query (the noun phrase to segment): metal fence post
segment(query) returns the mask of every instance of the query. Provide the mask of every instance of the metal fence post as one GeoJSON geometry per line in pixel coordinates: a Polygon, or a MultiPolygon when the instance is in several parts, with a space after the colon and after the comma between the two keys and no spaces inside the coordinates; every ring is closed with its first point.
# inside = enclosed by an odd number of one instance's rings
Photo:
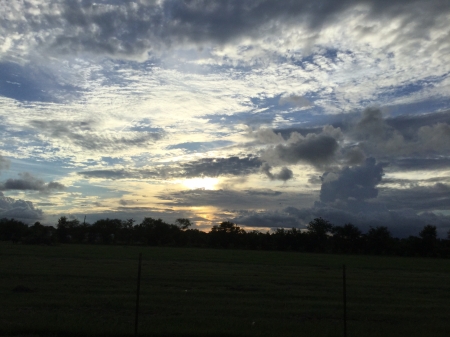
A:
{"type": "Polygon", "coordinates": [[[137,337],[138,331],[138,326],[139,306],[139,302],[140,290],[141,270],[142,257],[142,253],[139,253],[138,275],[137,282],[137,289],[136,300],[135,319],[135,332],[134,336],[137,337]]]}
{"type": "Polygon", "coordinates": [[[343,268],[343,311],[344,329],[344,337],[347,337],[347,308],[346,289],[346,267],[344,263],[343,268]]]}

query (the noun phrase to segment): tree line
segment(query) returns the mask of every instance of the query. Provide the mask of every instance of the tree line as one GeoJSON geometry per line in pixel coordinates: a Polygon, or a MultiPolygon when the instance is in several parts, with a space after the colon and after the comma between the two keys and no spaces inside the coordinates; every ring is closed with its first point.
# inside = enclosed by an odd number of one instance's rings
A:
{"type": "Polygon", "coordinates": [[[393,237],[388,228],[383,226],[372,227],[365,233],[351,223],[341,226],[337,226],[322,218],[317,218],[308,223],[305,230],[279,228],[271,232],[247,231],[228,220],[212,227],[210,232],[205,232],[192,228],[191,220],[183,218],[177,219],[174,224],[167,223],[160,219],[146,218],[137,225],[133,219],[124,220],[116,219],[101,219],[92,224],[82,223],[78,220],[61,217],[55,227],[42,225],[38,222],[31,226],[14,219],[0,219],[0,240],[26,244],[44,244],[51,245],[61,243],[103,244],[192,247],[205,247],[212,248],[291,251],[325,253],[390,255],[407,256],[450,257],[450,231],[446,239],[438,239],[436,226],[427,225],[415,236],[400,239],[393,237]]]}

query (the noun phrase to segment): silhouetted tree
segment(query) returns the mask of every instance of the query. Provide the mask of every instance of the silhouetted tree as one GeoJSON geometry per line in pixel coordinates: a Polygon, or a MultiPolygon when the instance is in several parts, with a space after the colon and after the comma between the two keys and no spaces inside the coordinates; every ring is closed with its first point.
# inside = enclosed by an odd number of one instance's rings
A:
{"type": "Polygon", "coordinates": [[[436,241],[437,239],[437,230],[436,226],[431,225],[427,225],[420,231],[419,235],[423,240],[430,241],[436,241]]]}
{"type": "Polygon", "coordinates": [[[212,245],[214,246],[226,248],[231,247],[238,247],[240,244],[240,237],[246,232],[235,224],[229,221],[225,221],[218,225],[214,225],[211,230],[210,234],[211,240],[212,245]]]}
{"type": "Polygon", "coordinates": [[[28,226],[22,222],[14,219],[1,218],[0,221],[0,241],[12,241],[13,243],[17,243],[21,240],[22,236],[25,236],[28,230],[28,226]]]}
{"type": "Polygon", "coordinates": [[[437,253],[437,246],[438,242],[437,235],[437,230],[436,226],[431,225],[427,225],[420,231],[419,235],[422,240],[421,245],[421,250],[422,255],[427,256],[435,256],[437,253]]]}
{"type": "Polygon", "coordinates": [[[153,245],[176,245],[177,237],[181,230],[177,226],[165,223],[162,219],[155,219],[148,217],[143,220],[139,225],[135,227],[135,234],[139,240],[142,240],[144,244],[153,245]]]}
{"type": "Polygon", "coordinates": [[[312,251],[323,252],[327,250],[327,244],[329,236],[333,227],[333,226],[330,222],[319,217],[308,223],[307,227],[307,233],[308,237],[307,248],[308,251],[312,251]]]}
{"type": "Polygon", "coordinates": [[[31,244],[43,244],[50,245],[56,242],[55,228],[50,226],[43,226],[40,222],[36,222],[28,228],[27,236],[23,240],[24,243],[31,244]]]}
{"type": "Polygon", "coordinates": [[[58,219],[58,222],[56,231],[57,237],[59,242],[64,243],[71,242],[72,240],[72,236],[74,235],[75,231],[74,229],[80,225],[80,224],[79,220],[75,219],[71,220],[68,220],[67,217],[63,216],[58,219]]]}
{"type": "Polygon", "coordinates": [[[340,253],[355,253],[359,252],[362,248],[361,246],[362,242],[362,232],[357,227],[352,224],[348,223],[343,226],[333,226],[331,230],[333,234],[332,240],[333,242],[333,251],[340,253]]]}
{"type": "Polygon", "coordinates": [[[371,226],[368,232],[365,236],[367,241],[368,252],[374,254],[393,254],[393,245],[394,241],[388,228],[384,226],[378,226],[374,228],[371,226]]]}
{"type": "Polygon", "coordinates": [[[132,243],[133,237],[133,233],[135,220],[131,218],[122,222],[122,226],[119,232],[119,235],[117,239],[118,241],[129,244],[132,243]]]}
{"type": "Polygon", "coordinates": [[[178,227],[182,230],[185,230],[192,226],[192,224],[190,220],[186,218],[177,218],[175,222],[178,227]]]}
{"type": "Polygon", "coordinates": [[[101,243],[107,244],[111,244],[115,242],[117,238],[121,233],[121,229],[123,228],[123,222],[119,219],[112,219],[106,218],[108,219],[102,219],[98,220],[91,226],[90,230],[95,236],[100,238],[101,243]]]}

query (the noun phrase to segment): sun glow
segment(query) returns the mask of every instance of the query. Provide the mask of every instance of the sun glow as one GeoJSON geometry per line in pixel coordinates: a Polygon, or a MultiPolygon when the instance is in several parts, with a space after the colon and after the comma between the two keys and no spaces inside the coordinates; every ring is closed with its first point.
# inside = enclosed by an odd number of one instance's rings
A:
{"type": "Polygon", "coordinates": [[[218,179],[216,178],[212,178],[206,177],[208,178],[197,178],[187,179],[183,181],[183,185],[191,189],[197,189],[214,190],[217,183],[218,183],[218,179]]]}

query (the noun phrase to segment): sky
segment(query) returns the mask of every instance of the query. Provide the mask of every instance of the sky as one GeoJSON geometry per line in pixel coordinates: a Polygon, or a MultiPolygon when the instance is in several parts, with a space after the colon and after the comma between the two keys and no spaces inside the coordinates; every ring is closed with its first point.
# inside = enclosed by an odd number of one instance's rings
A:
{"type": "Polygon", "coordinates": [[[437,227],[439,236],[445,238],[450,227],[450,0],[322,0],[318,1],[238,0],[209,1],[141,0],[132,1],[36,0],[0,0],[0,217],[53,225],[61,215],[92,223],[101,218],[142,219],[146,217],[161,218],[169,223],[178,218],[188,218],[202,231],[222,221],[232,221],[246,229],[267,231],[278,227],[301,228],[319,216],[338,226],[350,222],[364,231],[376,226],[386,226],[398,237],[416,235],[427,223],[437,227]]]}

